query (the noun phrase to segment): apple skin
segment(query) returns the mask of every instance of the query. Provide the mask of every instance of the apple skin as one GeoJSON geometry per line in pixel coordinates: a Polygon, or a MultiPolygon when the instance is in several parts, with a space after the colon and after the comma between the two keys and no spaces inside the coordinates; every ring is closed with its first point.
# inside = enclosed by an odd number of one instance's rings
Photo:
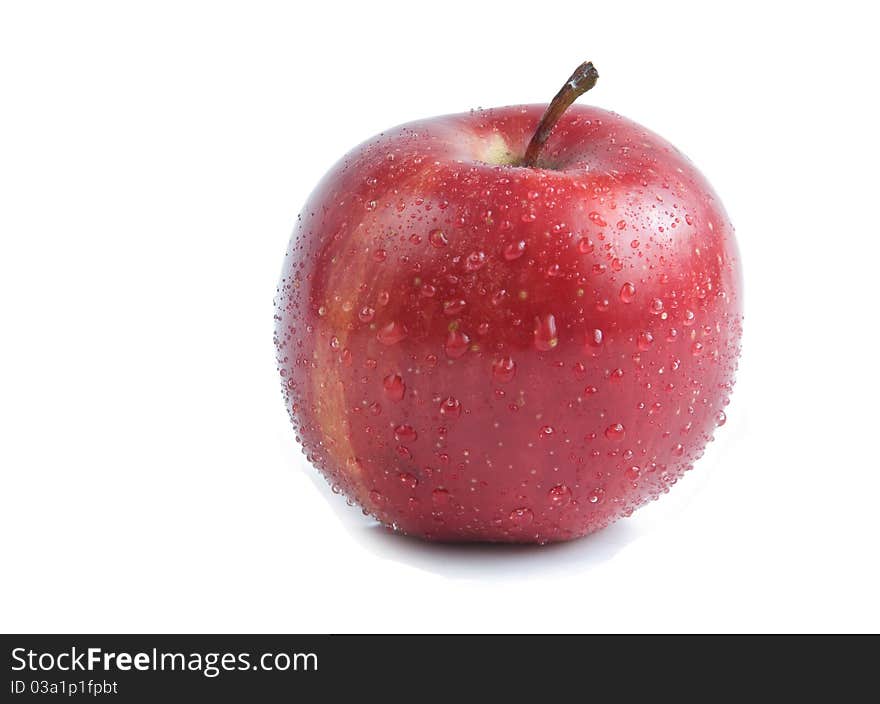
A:
{"type": "Polygon", "coordinates": [[[304,453],[334,487],[382,523],[407,534],[440,541],[550,542],[570,539],[596,531],[664,493],[694,464],[724,418],[740,350],[742,323],[741,273],[734,231],[717,195],[686,157],[657,135],[619,115],[591,107],[572,106],[562,117],[544,147],[538,168],[516,166],[546,106],[531,104],[445,116],[399,126],[355,148],[329,171],[311,196],[292,235],[275,301],[277,358],[285,401],[304,453]]]}

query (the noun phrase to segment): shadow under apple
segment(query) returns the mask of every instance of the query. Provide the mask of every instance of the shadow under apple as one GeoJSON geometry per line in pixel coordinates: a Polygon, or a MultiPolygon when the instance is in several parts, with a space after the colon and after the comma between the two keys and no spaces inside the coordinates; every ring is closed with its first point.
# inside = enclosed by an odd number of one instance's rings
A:
{"type": "Polygon", "coordinates": [[[343,498],[332,493],[325,480],[313,470],[307,475],[351,536],[361,546],[383,559],[391,560],[450,578],[478,580],[499,578],[506,579],[540,578],[583,573],[607,561],[643,533],[626,518],[601,531],[576,540],[545,545],[488,543],[437,543],[397,533],[362,514],[359,508],[347,505],[343,498]]]}

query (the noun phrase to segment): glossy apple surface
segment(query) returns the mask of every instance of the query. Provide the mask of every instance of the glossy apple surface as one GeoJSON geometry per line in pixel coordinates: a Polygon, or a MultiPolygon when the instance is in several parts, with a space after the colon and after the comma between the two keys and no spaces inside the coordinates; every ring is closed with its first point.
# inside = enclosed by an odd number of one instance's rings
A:
{"type": "Polygon", "coordinates": [[[382,522],[406,533],[436,540],[538,542],[566,540],[596,531],[667,491],[693,465],[724,418],[739,353],[742,320],[740,264],[733,229],[718,197],[694,166],[665,140],[623,117],[596,108],[574,106],[564,114],[546,142],[538,167],[517,166],[546,106],[534,104],[446,116],[399,126],[355,148],[324,177],[302,212],[288,250],[276,298],[276,348],[284,395],[302,450],[335,488],[382,522]]]}

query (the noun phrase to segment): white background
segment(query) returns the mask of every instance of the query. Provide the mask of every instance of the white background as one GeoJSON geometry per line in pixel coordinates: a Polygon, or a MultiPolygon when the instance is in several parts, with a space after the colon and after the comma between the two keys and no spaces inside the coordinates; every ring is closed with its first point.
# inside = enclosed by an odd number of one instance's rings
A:
{"type": "Polygon", "coordinates": [[[864,3],[717,3],[455,2],[28,2],[0,4],[0,549],[0,631],[811,631],[880,629],[878,406],[878,193],[877,26],[864,3]],[[703,460],[666,498],[604,532],[578,542],[542,548],[433,546],[388,534],[335,497],[300,456],[283,407],[274,363],[272,298],[295,215],[319,177],[350,147],[391,125],[430,115],[512,103],[546,101],[585,57],[594,60],[603,79],[583,101],[618,111],[658,132],[684,150],[713,182],[737,228],[747,281],[744,356],[727,423],[703,460]]]}

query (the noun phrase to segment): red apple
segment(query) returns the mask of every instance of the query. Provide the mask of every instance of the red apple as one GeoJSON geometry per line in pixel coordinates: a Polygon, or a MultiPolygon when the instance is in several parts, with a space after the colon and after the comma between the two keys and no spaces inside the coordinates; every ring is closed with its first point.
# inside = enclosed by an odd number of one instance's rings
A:
{"type": "Polygon", "coordinates": [[[276,298],[276,347],[286,403],[304,452],[334,487],[381,522],[407,534],[443,541],[550,542],[594,532],[664,493],[692,466],[724,418],[740,348],[742,309],[740,266],[733,228],[716,194],[695,167],[672,145],[630,120],[594,107],[567,107],[598,78],[591,64],[583,64],[551,103],[475,111],[414,122],[388,131],[355,148],[327,174],[310,197],[291,240],[276,298]]]}

